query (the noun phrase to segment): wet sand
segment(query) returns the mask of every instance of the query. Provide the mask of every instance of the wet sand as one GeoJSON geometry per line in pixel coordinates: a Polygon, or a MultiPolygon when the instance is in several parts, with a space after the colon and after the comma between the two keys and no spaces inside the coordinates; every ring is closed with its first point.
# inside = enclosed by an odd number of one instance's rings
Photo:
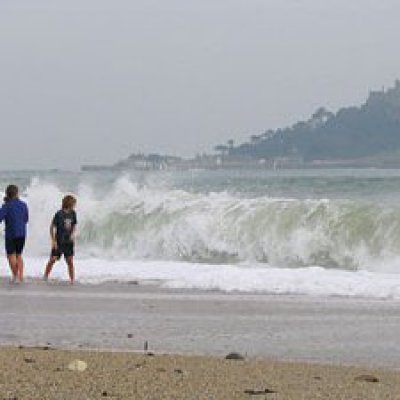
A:
{"type": "Polygon", "coordinates": [[[11,286],[5,281],[0,281],[0,373],[0,399],[95,399],[99,398],[134,399],[391,399],[400,398],[400,355],[399,349],[400,326],[400,303],[392,301],[241,294],[231,294],[160,289],[154,281],[152,285],[134,282],[129,284],[71,285],[57,282],[27,282],[23,285],[11,286]],[[68,371],[67,364],[74,359],[84,360],[89,365],[85,372],[68,371]],[[246,361],[228,361],[223,358],[232,350],[244,354],[246,361]],[[373,374],[380,382],[356,381],[356,376],[373,374]],[[143,355],[145,343],[154,356],[143,355]],[[27,346],[45,346],[45,350],[27,348],[27,346]],[[278,393],[265,393],[266,389],[278,393]]]}
{"type": "Polygon", "coordinates": [[[400,368],[400,303],[392,301],[377,301],[336,298],[317,298],[297,296],[279,296],[232,294],[175,290],[163,290],[156,286],[130,284],[78,285],[72,287],[63,283],[28,282],[20,286],[11,286],[4,281],[0,283],[0,345],[44,345],[49,342],[53,346],[70,349],[83,348],[140,351],[147,340],[151,351],[179,354],[223,355],[235,351],[254,357],[325,363],[336,363],[377,367],[400,368]]]}

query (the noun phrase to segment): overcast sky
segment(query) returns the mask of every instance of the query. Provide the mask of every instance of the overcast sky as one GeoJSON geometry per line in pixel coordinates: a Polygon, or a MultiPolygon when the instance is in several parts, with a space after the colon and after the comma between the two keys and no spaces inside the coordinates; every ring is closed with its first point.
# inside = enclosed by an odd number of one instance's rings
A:
{"type": "Polygon", "coordinates": [[[83,163],[112,163],[134,152],[157,152],[186,156],[213,149],[214,145],[233,139],[238,143],[269,128],[284,127],[307,117],[319,106],[325,106],[333,111],[342,106],[362,104],[370,90],[392,85],[400,75],[400,55],[397,42],[400,35],[400,1],[394,0],[111,0],[0,0],[0,169],[23,168],[78,168],[83,163]]]}

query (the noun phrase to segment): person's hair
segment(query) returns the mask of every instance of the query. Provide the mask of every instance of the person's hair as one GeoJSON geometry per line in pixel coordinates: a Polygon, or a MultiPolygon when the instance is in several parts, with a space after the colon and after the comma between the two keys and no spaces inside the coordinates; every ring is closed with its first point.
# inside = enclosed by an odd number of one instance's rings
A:
{"type": "Polygon", "coordinates": [[[65,195],[62,201],[62,208],[65,209],[71,209],[75,206],[76,202],[76,198],[74,196],[70,195],[65,195]]]}
{"type": "Polygon", "coordinates": [[[17,186],[12,184],[7,186],[5,193],[4,201],[6,202],[14,199],[18,197],[18,194],[19,190],[17,186]]]}

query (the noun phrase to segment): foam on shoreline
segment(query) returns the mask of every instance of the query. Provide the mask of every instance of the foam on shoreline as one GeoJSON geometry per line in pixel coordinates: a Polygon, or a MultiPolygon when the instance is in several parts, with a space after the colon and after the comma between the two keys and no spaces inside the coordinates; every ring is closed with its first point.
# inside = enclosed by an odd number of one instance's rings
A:
{"type": "MultiPolygon", "coordinates": [[[[156,261],[118,261],[98,259],[77,259],[76,261],[77,281],[83,284],[99,284],[112,281],[124,283],[133,281],[150,282],[165,288],[211,290],[217,290],[229,292],[277,294],[284,294],[322,296],[335,296],[377,299],[400,299],[400,274],[386,274],[363,271],[347,271],[326,269],[319,267],[297,268],[278,268],[246,264],[238,265],[213,265],[178,262],[156,261]]],[[[42,277],[46,258],[26,258],[25,277],[37,279],[42,277]]],[[[63,260],[55,265],[51,278],[61,280],[67,279],[67,269],[63,260]]],[[[10,273],[6,268],[2,268],[0,274],[4,278],[10,273]]]]}

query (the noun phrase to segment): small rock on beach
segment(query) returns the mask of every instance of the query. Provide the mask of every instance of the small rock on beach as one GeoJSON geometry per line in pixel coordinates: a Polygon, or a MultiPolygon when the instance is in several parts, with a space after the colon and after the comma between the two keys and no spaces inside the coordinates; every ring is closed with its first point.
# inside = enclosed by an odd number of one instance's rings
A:
{"type": "Polygon", "coordinates": [[[86,370],[87,367],[87,363],[81,360],[72,360],[68,365],[68,369],[72,371],[82,372],[86,370]]]}
{"type": "Polygon", "coordinates": [[[230,360],[244,360],[245,358],[244,356],[239,353],[235,352],[231,352],[233,353],[229,353],[225,358],[225,359],[230,360]]]}

